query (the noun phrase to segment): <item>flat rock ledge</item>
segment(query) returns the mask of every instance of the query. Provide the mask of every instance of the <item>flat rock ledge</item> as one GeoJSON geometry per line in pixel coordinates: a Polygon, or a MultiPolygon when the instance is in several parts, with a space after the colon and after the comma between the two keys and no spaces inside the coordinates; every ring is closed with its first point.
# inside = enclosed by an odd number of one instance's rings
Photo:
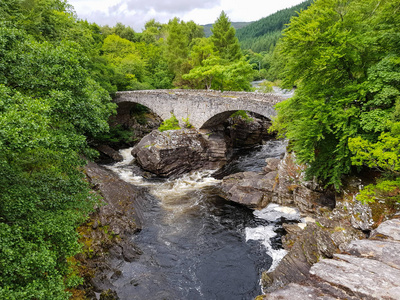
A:
{"type": "Polygon", "coordinates": [[[393,219],[384,222],[373,231],[369,239],[355,240],[349,243],[340,254],[333,254],[332,259],[323,259],[313,265],[308,274],[305,274],[305,280],[301,282],[291,283],[282,288],[276,290],[263,296],[259,296],[258,299],[284,300],[285,299],[295,300],[299,299],[319,299],[323,300],[334,299],[400,299],[400,259],[398,253],[400,253],[400,219],[393,219]]]}

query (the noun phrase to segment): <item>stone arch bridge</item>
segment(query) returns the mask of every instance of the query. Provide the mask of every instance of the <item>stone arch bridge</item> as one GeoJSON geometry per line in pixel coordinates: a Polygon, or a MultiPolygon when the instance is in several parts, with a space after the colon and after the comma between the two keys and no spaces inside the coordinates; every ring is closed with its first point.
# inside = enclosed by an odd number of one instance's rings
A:
{"type": "Polygon", "coordinates": [[[147,107],[160,116],[164,120],[169,119],[172,112],[182,124],[184,119],[188,119],[189,123],[197,129],[210,129],[218,125],[227,119],[233,113],[239,110],[243,110],[253,112],[263,116],[269,119],[276,115],[274,105],[285,99],[279,95],[251,92],[228,92],[197,90],[139,90],[133,91],[117,92],[114,102],[120,105],[128,105],[128,103],[138,103],[147,107]]]}

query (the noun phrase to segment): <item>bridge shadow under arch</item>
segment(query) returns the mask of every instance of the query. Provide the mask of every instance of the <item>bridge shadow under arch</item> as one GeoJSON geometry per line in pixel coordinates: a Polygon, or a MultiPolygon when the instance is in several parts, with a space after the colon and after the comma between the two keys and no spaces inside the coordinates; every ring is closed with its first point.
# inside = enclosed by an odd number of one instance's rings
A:
{"type": "MultiPolygon", "coordinates": [[[[205,122],[200,128],[201,129],[212,129],[220,125],[221,125],[226,121],[235,113],[239,111],[240,110],[228,110],[230,111],[225,111],[217,114],[212,117],[205,122]]],[[[266,120],[271,121],[271,119],[265,116],[255,112],[249,111],[245,111],[251,116],[249,117],[253,116],[259,119],[263,119],[266,120]]]]}
{"type": "Polygon", "coordinates": [[[149,107],[140,103],[136,102],[118,102],[117,113],[115,117],[114,115],[114,119],[116,123],[121,125],[126,128],[129,128],[136,123],[143,125],[141,118],[146,118],[145,115],[150,114],[154,116],[155,123],[160,123],[165,120],[162,117],[149,107]]]}

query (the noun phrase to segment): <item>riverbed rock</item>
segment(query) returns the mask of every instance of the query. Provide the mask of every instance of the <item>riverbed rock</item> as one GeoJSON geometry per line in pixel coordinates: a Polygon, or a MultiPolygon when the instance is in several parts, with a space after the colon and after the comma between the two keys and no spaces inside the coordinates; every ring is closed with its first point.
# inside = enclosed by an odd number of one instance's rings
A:
{"type": "Polygon", "coordinates": [[[106,163],[119,162],[123,160],[123,158],[121,154],[120,153],[109,146],[104,144],[96,147],[96,151],[97,149],[100,153],[100,157],[99,161],[103,162],[101,163],[106,163]]]}
{"type": "Polygon", "coordinates": [[[266,164],[266,165],[263,170],[266,173],[268,173],[273,171],[277,171],[279,167],[281,160],[280,158],[268,158],[265,160],[266,164]]]}
{"type": "Polygon", "coordinates": [[[383,222],[372,234],[372,238],[383,238],[392,240],[396,241],[400,241],[400,219],[394,219],[383,222]]]}
{"type": "MultiPolygon", "coordinates": [[[[310,269],[309,273],[303,273],[303,278],[295,284],[289,283],[288,285],[282,284],[281,288],[273,290],[272,286],[264,286],[265,291],[270,292],[266,295],[259,298],[266,299],[275,299],[288,300],[296,299],[293,293],[296,288],[298,296],[308,292],[314,299],[400,299],[400,259],[397,257],[400,250],[400,241],[395,238],[400,232],[400,220],[394,219],[382,223],[371,235],[371,239],[357,239],[350,242],[344,249],[343,253],[333,253],[331,258],[319,259],[310,269]]],[[[279,287],[279,284],[274,284],[279,287]]]]}
{"type": "Polygon", "coordinates": [[[187,129],[182,130],[171,130],[162,132],[155,130],[141,140],[132,151],[132,155],[135,157],[137,162],[142,168],[159,176],[166,177],[173,175],[179,175],[193,170],[204,169],[215,169],[220,167],[226,163],[228,150],[225,139],[222,133],[217,133],[201,134],[195,130],[187,129]]]}
{"type": "Polygon", "coordinates": [[[245,205],[252,209],[261,209],[265,207],[270,203],[274,203],[286,206],[295,206],[304,214],[312,214],[321,208],[333,209],[335,206],[335,197],[333,193],[319,190],[315,183],[304,181],[303,168],[294,162],[294,158],[292,154],[286,154],[282,160],[277,158],[270,158],[266,160],[267,166],[263,169],[267,173],[246,172],[230,175],[223,178],[221,185],[221,191],[220,196],[228,200],[245,205]]]}
{"type": "Polygon", "coordinates": [[[276,171],[266,174],[259,174],[255,172],[244,172],[238,173],[225,177],[224,178],[220,188],[220,196],[231,201],[244,205],[252,209],[259,209],[264,207],[271,202],[274,182],[277,173],[276,171]]]}
{"type": "Polygon", "coordinates": [[[115,258],[121,258],[127,261],[132,261],[140,257],[141,251],[130,241],[130,237],[141,229],[143,217],[141,213],[141,205],[139,201],[140,193],[131,185],[122,180],[116,175],[110,171],[94,163],[89,162],[85,169],[88,180],[93,188],[94,192],[102,196],[102,202],[87,222],[79,227],[80,241],[83,245],[83,252],[79,254],[75,257],[80,263],[85,281],[84,285],[87,298],[96,299],[94,292],[100,293],[104,292],[103,299],[118,299],[113,291],[108,289],[113,287],[108,283],[107,278],[113,273],[118,272],[118,270],[111,269],[108,260],[115,258]]]}
{"type": "Polygon", "coordinates": [[[254,115],[250,115],[249,118],[245,119],[239,116],[229,118],[224,124],[225,128],[226,126],[225,132],[232,142],[232,146],[236,148],[242,148],[251,147],[255,145],[260,144],[264,141],[271,139],[275,135],[271,135],[268,131],[268,129],[271,125],[271,121],[267,119],[263,118],[259,118],[254,115]]]}

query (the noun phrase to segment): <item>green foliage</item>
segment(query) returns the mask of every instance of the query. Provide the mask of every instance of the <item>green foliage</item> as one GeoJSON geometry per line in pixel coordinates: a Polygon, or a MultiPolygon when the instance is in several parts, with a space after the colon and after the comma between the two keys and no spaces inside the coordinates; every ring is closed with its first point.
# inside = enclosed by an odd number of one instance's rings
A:
{"type": "Polygon", "coordinates": [[[108,130],[107,119],[115,108],[107,92],[91,78],[89,55],[96,37],[87,24],[76,21],[65,1],[15,1],[5,0],[0,3],[0,17],[8,22],[0,22],[0,266],[0,299],[68,299],[70,295],[65,289],[81,282],[73,273],[67,259],[80,251],[76,229],[87,217],[97,202],[99,197],[92,193],[81,170],[85,162],[81,159],[82,155],[94,153],[87,146],[86,139],[108,130]],[[82,46],[84,40],[88,43],[82,46]]]}
{"type": "Polygon", "coordinates": [[[254,119],[249,116],[247,112],[243,110],[238,110],[240,111],[237,111],[230,116],[230,118],[240,118],[245,121],[248,122],[252,122],[254,119]]]}
{"type": "Polygon", "coordinates": [[[174,114],[171,113],[171,118],[164,120],[160,126],[159,126],[158,130],[161,132],[169,130],[177,130],[181,129],[179,125],[179,122],[174,114]]]}
{"type": "Polygon", "coordinates": [[[363,188],[363,190],[357,195],[357,199],[364,203],[372,203],[378,200],[383,200],[388,204],[392,205],[397,202],[400,203],[400,133],[397,128],[400,128],[400,123],[392,123],[392,130],[389,132],[383,132],[375,143],[364,139],[360,137],[349,139],[349,147],[353,154],[352,161],[353,164],[359,166],[366,166],[377,169],[384,174],[384,178],[378,180],[376,185],[371,184],[363,188]]]}
{"type": "Polygon", "coordinates": [[[400,172],[400,136],[394,136],[390,133],[384,132],[379,137],[377,142],[373,143],[360,137],[352,138],[349,139],[349,149],[353,152],[352,161],[353,164],[359,166],[365,165],[371,168],[376,168],[383,172],[393,173],[399,176],[400,172]]]}
{"type": "Polygon", "coordinates": [[[184,124],[184,128],[187,128],[190,129],[195,127],[190,123],[189,118],[188,116],[187,118],[183,118],[182,120],[184,124]]]}
{"type": "Polygon", "coordinates": [[[254,22],[247,26],[237,30],[237,36],[241,45],[242,49],[250,49],[255,52],[268,52],[274,49],[275,46],[281,36],[281,32],[290,21],[291,17],[297,16],[299,12],[306,9],[314,1],[310,0],[307,0],[293,7],[281,10],[271,15],[254,22]]]}
{"type": "Polygon", "coordinates": [[[194,67],[189,73],[182,76],[182,78],[189,81],[191,86],[196,88],[200,87],[202,88],[218,90],[244,91],[249,91],[252,89],[250,82],[253,77],[254,72],[252,66],[243,58],[237,61],[229,63],[228,61],[221,60],[219,57],[212,56],[202,61],[202,66],[194,67]]]}
{"type": "Polygon", "coordinates": [[[382,201],[391,206],[393,206],[400,203],[400,178],[398,177],[393,180],[379,180],[377,184],[371,184],[364,187],[356,197],[357,200],[362,202],[363,204],[374,203],[377,201],[382,201]]]}
{"type": "Polygon", "coordinates": [[[294,85],[298,87],[294,97],[277,105],[278,116],[273,127],[289,139],[291,147],[295,152],[299,162],[306,164],[308,177],[315,177],[325,184],[333,184],[338,188],[341,184],[341,177],[352,170],[351,152],[348,145],[349,138],[360,136],[371,142],[375,142],[383,131],[387,130],[390,118],[398,98],[399,76],[399,63],[397,53],[400,42],[397,27],[400,21],[398,14],[388,13],[399,10],[400,2],[396,0],[380,2],[376,0],[360,1],[322,0],[316,2],[298,16],[293,18],[277,48],[284,77],[284,86],[290,88],[294,85]]]}
{"type": "Polygon", "coordinates": [[[242,55],[239,42],[236,36],[236,31],[232,26],[230,21],[224,11],[222,11],[219,17],[214,24],[211,30],[213,34],[212,34],[210,38],[214,45],[214,49],[222,59],[230,61],[234,61],[240,59],[242,55]]]}

